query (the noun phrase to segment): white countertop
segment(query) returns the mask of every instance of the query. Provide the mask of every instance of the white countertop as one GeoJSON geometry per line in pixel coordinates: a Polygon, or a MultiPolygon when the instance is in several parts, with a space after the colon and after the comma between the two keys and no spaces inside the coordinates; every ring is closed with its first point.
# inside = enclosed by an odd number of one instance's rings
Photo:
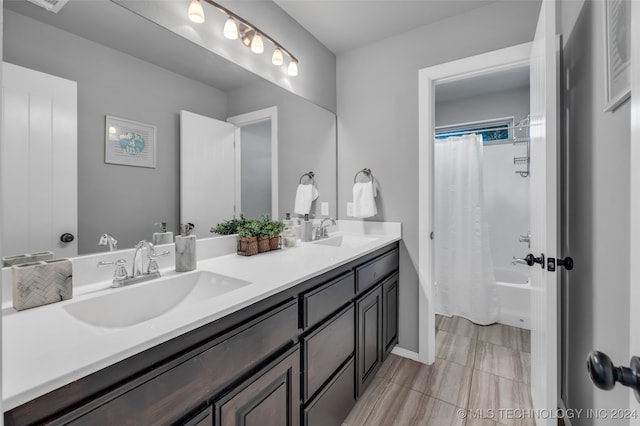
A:
{"type": "MultiPolygon", "coordinates": [[[[189,309],[177,309],[160,316],[133,326],[109,330],[97,329],[72,317],[63,307],[67,304],[126,289],[110,289],[110,279],[76,289],[74,284],[74,299],[18,312],[6,305],[2,312],[3,409],[9,410],[67,384],[252,304],[401,239],[401,227],[399,223],[339,221],[340,232],[347,234],[367,234],[376,238],[357,247],[336,247],[310,243],[298,243],[297,247],[278,250],[247,257],[229,254],[198,261],[198,271],[209,271],[247,281],[252,283],[190,306],[189,309]]],[[[163,277],[182,275],[171,268],[161,269],[163,277]]],[[[154,286],[155,279],[132,286],[154,286]]]]}

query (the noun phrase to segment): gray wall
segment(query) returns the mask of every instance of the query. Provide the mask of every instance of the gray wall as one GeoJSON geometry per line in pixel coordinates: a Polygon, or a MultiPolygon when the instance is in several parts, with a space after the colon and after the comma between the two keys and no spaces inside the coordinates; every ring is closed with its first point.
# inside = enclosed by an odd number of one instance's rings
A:
{"type": "Polygon", "coordinates": [[[417,321],[418,313],[418,109],[418,69],[533,40],[540,3],[536,1],[510,1],[497,3],[357,49],[339,54],[337,60],[338,123],[338,180],[339,218],[346,218],[346,204],[351,198],[354,173],[365,167],[370,167],[379,185],[378,200],[378,214],[373,220],[399,221],[403,223],[403,238],[400,261],[400,346],[416,352],[418,345],[417,321]]]}
{"type": "Polygon", "coordinates": [[[155,222],[166,221],[170,230],[177,232],[179,228],[179,111],[183,109],[223,120],[227,117],[227,97],[225,93],[137,59],[10,11],[5,11],[4,46],[4,61],[73,80],[78,82],[78,245],[79,253],[97,252],[105,249],[96,245],[103,232],[113,233],[118,240],[120,248],[131,247],[142,238],[151,238],[155,222]],[[157,125],[157,165],[155,169],[104,164],[105,114],[157,125]]]}
{"type": "Polygon", "coordinates": [[[310,171],[315,172],[315,181],[320,197],[311,205],[311,211],[316,217],[320,217],[321,202],[328,202],[330,215],[335,218],[337,213],[336,206],[337,195],[336,188],[336,118],[333,113],[297,96],[277,88],[269,83],[261,82],[251,86],[228,92],[229,116],[273,106],[278,106],[278,124],[279,204],[278,208],[280,219],[284,218],[285,212],[293,212],[296,189],[301,175],[310,171]]]}
{"type": "Polygon", "coordinates": [[[518,123],[521,119],[526,118],[529,113],[529,88],[527,87],[496,91],[488,94],[469,97],[462,99],[458,99],[443,101],[438,101],[438,88],[436,85],[436,103],[435,118],[436,126],[440,126],[507,117],[514,117],[514,123],[518,123]]]}
{"type": "Polygon", "coordinates": [[[246,218],[260,218],[263,214],[271,212],[272,199],[271,182],[272,177],[271,170],[272,157],[271,152],[271,121],[266,121],[245,126],[241,128],[241,210],[246,218]]]}
{"type": "MultiPolygon", "coordinates": [[[[564,75],[568,76],[568,83],[564,97],[564,106],[568,112],[565,162],[568,194],[565,209],[565,253],[571,255],[576,263],[576,269],[565,275],[564,288],[566,294],[564,319],[567,332],[565,339],[563,366],[568,380],[565,384],[565,403],[572,408],[593,407],[607,409],[628,407],[629,389],[619,386],[608,392],[597,389],[590,382],[585,367],[585,360],[589,351],[596,349],[608,353],[616,364],[628,365],[629,355],[629,255],[630,163],[630,103],[626,103],[613,113],[604,112],[604,80],[603,15],[602,1],[563,1],[560,20],[564,37],[564,75]]],[[[610,424],[613,420],[599,420],[582,418],[573,425],[610,424]]]]}

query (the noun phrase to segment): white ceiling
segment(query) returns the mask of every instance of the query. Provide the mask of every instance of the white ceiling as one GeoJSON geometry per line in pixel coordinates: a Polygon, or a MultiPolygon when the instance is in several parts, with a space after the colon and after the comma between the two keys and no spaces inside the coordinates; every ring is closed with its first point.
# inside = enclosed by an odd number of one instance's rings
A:
{"type": "Polygon", "coordinates": [[[493,3],[498,0],[274,0],[275,3],[304,27],[331,51],[337,54],[393,36],[426,25],[493,3]]]}

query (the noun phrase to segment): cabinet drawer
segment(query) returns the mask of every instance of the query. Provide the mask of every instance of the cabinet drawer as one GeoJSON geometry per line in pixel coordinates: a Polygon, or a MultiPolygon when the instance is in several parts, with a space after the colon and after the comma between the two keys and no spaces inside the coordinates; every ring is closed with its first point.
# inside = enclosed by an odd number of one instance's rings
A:
{"type": "Polygon", "coordinates": [[[344,275],[302,295],[301,299],[302,303],[303,327],[305,329],[314,325],[338,309],[355,296],[355,277],[352,271],[344,275]]]}
{"type": "Polygon", "coordinates": [[[315,394],[320,388],[348,357],[354,352],[355,340],[355,313],[353,303],[339,313],[322,327],[311,334],[303,338],[304,356],[303,397],[305,401],[315,394]]]}
{"type": "Polygon", "coordinates": [[[160,374],[155,372],[135,380],[139,385],[120,395],[114,394],[111,400],[85,415],[75,420],[74,424],[85,424],[89,425],[102,424],[167,424],[175,421],[185,413],[195,409],[197,405],[211,397],[246,373],[295,337],[298,331],[297,323],[298,313],[296,299],[271,310],[249,322],[240,326],[218,340],[217,344],[187,359],[180,364],[160,374]]]}
{"type": "Polygon", "coordinates": [[[355,366],[353,355],[349,360],[327,386],[303,411],[305,426],[340,426],[355,404],[354,384],[355,366]]]}
{"type": "Polygon", "coordinates": [[[399,265],[399,250],[395,248],[395,250],[356,268],[356,284],[358,293],[362,292],[371,287],[393,271],[397,269],[399,265]]]}

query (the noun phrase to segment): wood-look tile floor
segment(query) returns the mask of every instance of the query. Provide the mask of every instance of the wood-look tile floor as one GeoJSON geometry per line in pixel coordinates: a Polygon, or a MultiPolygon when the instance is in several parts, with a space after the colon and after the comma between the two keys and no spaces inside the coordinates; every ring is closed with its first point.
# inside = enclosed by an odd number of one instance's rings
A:
{"type": "Polygon", "coordinates": [[[469,426],[505,426],[535,425],[533,420],[519,418],[531,408],[530,385],[530,331],[497,323],[486,327],[477,325],[463,318],[436,316],[436,362],[430,366],[391,354],[381,366],[372,382],[343,423],[343,426],[431,425],[436,426],[452,425],[469,426]]]}

